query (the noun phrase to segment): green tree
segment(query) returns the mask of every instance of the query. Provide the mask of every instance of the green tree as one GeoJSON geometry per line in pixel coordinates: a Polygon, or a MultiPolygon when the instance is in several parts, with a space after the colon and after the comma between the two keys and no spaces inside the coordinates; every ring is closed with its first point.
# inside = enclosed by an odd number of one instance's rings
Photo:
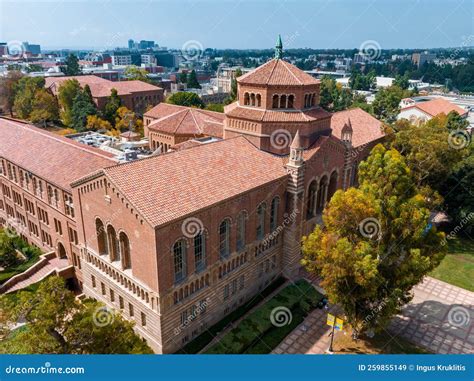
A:
{"type": "Polygon", "coordinates": [[[329,77],[324,77],[321,79],[320,92],[320,103],[321,107],[328,111],[332,112],[341,111],[346,109],[350,107],[352,103],[352,94],[350,90],[344,88],[333,79],[329,77]]]}
{"type": "Polygon", "coordinates": [[[195,70],[192,70],[187,79],[187,87],[190,88],[195,88],[200,89],[201,87],[197,79],[197,76],[195,70]]]}
{"type": "Polygon", "coordinates": [[[448,113],[446,122],[446,126],[449,131],[460,130],[464,130],[469,126],[469,122],[467,119],[463,118],[455,111],[452,111],[448,113]]]}
{"type": "Polygon", "coordinates": [[[87,124],[87,116],[92,115],[96,115],[97,111],[96,107],[91,98],[90,93],[90,88],[87,92],[88,86],[86,85],[82,91],[80,91],[73,101],[73,105],[71,111],[71,127],[79,131],[83,131],[87,124]]]}
{"type": "Polygon", "coordinates": [[[236,68],[235,74],[231,81],[231,92],[229,97],[226,101],[227,104],[234,102],[237,98],[238,86],[237,82],[237,78],[241,76],[242,75],[242,71],[239,67],[237,70],[236,68]]]}
{"type": "Polygon", "coordinates": [[[134,66],[128,66],[124,71],[124,77],[128,80],[139,80],[145,82],[150,82],[150,79],[148,77],[148,73],[145,69],[134,66]]]}
{"type": "Polygon", "coordinates": [[[313,233],[303,239],[303,263],[309,271],[318,274],[322,279],[321,286],[327,291],[330,301],[341,305],[356,337],[361,332],[383,329],[390,320],[412,297],[411,290],[430,271],[437,266],[443,257],[444,249],[441,243],[445,236],[428,224],[430,212],[423,196],[417,191],[409,170],[400,153],[393,149],[388,151],[381,145],[377,145],[372,151],[368,159],[360,164],[359,173],[360,189],[350,188],[346,191],[340,190],[335,193],[324,212],[324,228],[318,226],[313,233]]]}
{"type": "Polygon", "coordinates": [[[33,105],[35,98],[36,91],[44,88],[45,81],[44,78],[36,77],[22,77],[18,82],[16,87],[16,91],[13,109],[20,119],[28,119],[30,115],[33,110],[33,105]]]}
{"type": "Polygon", "coordinates": [[[59,118],[59,109],[56,97],[49,92],[45,89],[38,89],[35,94],[35,98],[33,102],[32,109],[29,119],[34,123],[42,123],[45,127],[47,122],[56,122],[59,118]]]}
{"type": "Polygon", "coordinates": [[[394,86],[398,86],[400,88],[404,90],[407,90],[409,87],[409,78],[407,74],[406,74],[402,76],[401,75],[397,75],[394,80],[393,83],[394,86]]]}
{"type": "Polygon", "coordinates": [[[394,125],[397,132],[391,146],[398,150],[405,158],[417,186],[423,186],[427,185],[437,191],[441,188],[453,169],[469,154],[468,148],[460,149],[453,145],[447,125],[450,120],[447,116],[442,114],[418,126],[411,125],[408,121],[404,120],[399,121],[394,125]]]}
{"type": "Polygon", "coordinates": [[[16,250],[20,248],[16,239],[16,235],[13,231],[4,229],[0,229],[0,266],[6,269],[8,269],[18,264],[20,260],[16,252],[16,250]]]}
{"type": "Polygon", "coordinates": [[[451,218],[453,227],[457,226],[461,228],[460,233],[469,236],[474,235],[474,191],[473,187],[474,181],[474,147],[471,147],[471,153],[464,160],[454,167],[453,171],[442,185],[440,192],[444,198],[446,211],[451,218]]]}
{"type": "Polygon", "coordinates": [[[121,106],[121,100],[115,88],[113,88],[104,109],[104,113],[105,119],[109,121],[113,126],[115,122],[115,118],[117,111],[121,106]]]}
{"type": "Polygon", "coordinates": [[[63,124],[67,126],[72,126],[72,109],[74,101],[78,94],[82,91],[81,87],[79,83],[76,79],[70,79],[61,83],[58,90],[58,100],[61,110],[60,114],[63,124]]]}
{"type": "Polygon", "coordinates": [[[351,76],[349,81],[349,85],[352,90],[362,90],[366,91],[374,89],[376,84],[376,75],[375,71],[370,71],[367,75],[363,74],[358,71],[354,71],[351,76]]]}
{"type": "Polygon", "coordinates": [[[179,82],[182,83],[187,83],[188,79],[187,80],[188,76],[187,73],[183,71],[179,73],[179,82]]]}
{"type": "Polygon", "coordinates": [[[66,59],[65,66],[61,66],[61,71],[67,76],[74,76],[79,75],[81,74],[81,70],[79,64],[77,56],[73,54],[69,54],[66,59]]]}
{"type": "Polygon", "coordinates": [[[9,71],[5,77],[0,77],[0,108],[5,112],[9,112],[11,117],[13,115],[13,110],[16,93],[19,80],[24,76],[20,71],[9,71]]]}
{"type": "Polygon", "coordinates": [[[141,354],[152,353],[151,349],[133,332],[133,324],[125,320],[118,314],[112,312],[99,303],[93,300],[78,301],[73,293],[66,289],[64,280],[57,276],[48,278],[42,282],[36,292],[19,292],[18,297],[13,300],[4,296],[0,298],[0,306],[3,312],[0,316],[0,324],[3,328],[3,343],[0,347],[0,353],[21,354],[110,354],[141,354]],[[8,328],[21,319],[26,321],[26,329],[20,331],[16,334],[9,336],[8,328]]]}
{"type": "Polygon", "coordinates": [[[373,105],[374,113],[377,118],[386,122],[391,123],[395,121],[400,111],[400,100],[411,95],[409,92],[404,90],[397,86],[392,86],[385,88],[383,88],[378,91],[372,104],[373,105]]]}
{"type": "Polygon", "coordinates": [[[179,92],[172,94],[167,100],[167,102],[172,104],[191,107],[203,108],[204,104],[201,99],[197,94],[189,92],[179,92]]]}

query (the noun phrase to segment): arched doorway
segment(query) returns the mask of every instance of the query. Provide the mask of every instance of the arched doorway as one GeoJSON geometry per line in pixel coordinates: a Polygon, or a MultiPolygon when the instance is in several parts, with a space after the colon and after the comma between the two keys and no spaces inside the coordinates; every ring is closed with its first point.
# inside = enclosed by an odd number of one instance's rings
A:
{"type": "Polygon", "coordinates": [[[62,259],[66,259],[67,257],[67,253],[64,247],[64,245],[60,242],[58,242],[57,247],[57,256],[62,259]]]}
{"type": "Polygon", "coordinates": [[[319,191],[317,195],[317,214],[321,214],[322,213],[325,206],[326,199],[328,188],[328,178],[325,174],[321,179],[320,182],[319,191]]]}

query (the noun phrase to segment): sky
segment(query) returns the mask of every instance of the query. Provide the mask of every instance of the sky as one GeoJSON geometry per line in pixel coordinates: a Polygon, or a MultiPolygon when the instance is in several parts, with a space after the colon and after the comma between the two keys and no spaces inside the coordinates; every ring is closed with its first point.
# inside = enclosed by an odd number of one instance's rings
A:
{"type": "Polygon", "coordinates": [[[161,46],[181,48],[188,43],[207,48],[273,48],[277,35],[281,34],[285,48],[359,48],[365,45],[375,45],[383,49],[396,48],[424,48],[474,46],[474,0],[468,0],[140,0],[136,1],[108,0],[90,0],[74,1],[64,0],[44,1],[0,0],[0,42],[24,41],[41,44],[42,48],[83,48],[108,49],[127,45],[128,39],[141,40],[154,40],[161,46]]]}

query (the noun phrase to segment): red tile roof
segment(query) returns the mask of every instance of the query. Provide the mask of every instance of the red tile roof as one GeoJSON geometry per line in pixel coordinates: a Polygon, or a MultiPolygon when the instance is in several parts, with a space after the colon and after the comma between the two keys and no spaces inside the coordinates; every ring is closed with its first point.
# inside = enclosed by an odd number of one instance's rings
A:
{"type": "Polygon", "coordinates": [[[49,182],[66,190],[71,190],[70,184],[75,180],[107,166],[114,164],[113,155],[103,151],[74,141],[65,137],[60,136],[21,122],[0,118],[0,156],[31,172],[49,182]]]}
{"type": "Polygon", "coordinates": [[[225,107],[225,112],[227,116],[255,121],[270,122],[308,122],[331,117],[330,113],[321,108],[306,110],[282,110],[262,109],[239,106],[236,101],[232,104],[225,107]]]}
{"type": "Polygon", "coordinates": [[[148,125],[148,130],[162,132],[170,134],[178,134],[198,136],[202,135],[223,138],[223,123],[225,115],[221,113],[193,108],[171,105],[174,107],[169,107],[170,105],[161,103],[145,114],[146,116],[151,117],[153,114],[160,117],[148,125]]]}
{"type": "Polygon", "coordinates": [[[106,168],[103,171],[110,180],[138,211],[151,225],[156,226],[193,214],[197,211],[279,179],[286,181],[287,174],[280,158],[259,150],[243,136],[233,138],[195,147],[106,168]]]}
{"type": "Polygon", "coordinates": [[[381,138],[385,135],[383,131],[383,124],[378,120],[360,108],[355,108],[334,113],[331,120],[332,135],[340,139],[342,138],[342,129],[349,119],[351,123],[353,131],[352,136],[352,146],[356,147],[364,145],[381,138]]]}
{"type": "Polygon", "coordinates": [[[158,91],[162,91],[161,88],[138,80],[128,81],[118,81],[116,82],[112,81],[92,75],[87,75],[83,76],[48,77],[45,81],[45,88],[52,88],[53,92],[57,92],[59,87],[65,80],[76,79],[82,87],[89,85],[93,97],[109,97],[113,88],[117,90],[118,95],[124,95],[131,94],[135,92],[158,91]]]}
{"type": "Polygon", "coordinates": [[[268,85],[299,86],[300,85],[312,85],[320,83],[320,81],[291,64],[281,59],[273,59],[253,70],[237,78],[237,82],[241,84],[268,85]]]}
{"type": "Polygon", "coordinates": [[[447,115],[449,112],[454,111],[456,112],[461,116],[467,115],[468,111],[452,103],[445,99],[441,98],[437,98],[429,101],[424,102],[420,102],[402,109],[403,111],[412,108],[417,108],[422,111],[434,117],[439,114],[443,113],[447,115]]]}

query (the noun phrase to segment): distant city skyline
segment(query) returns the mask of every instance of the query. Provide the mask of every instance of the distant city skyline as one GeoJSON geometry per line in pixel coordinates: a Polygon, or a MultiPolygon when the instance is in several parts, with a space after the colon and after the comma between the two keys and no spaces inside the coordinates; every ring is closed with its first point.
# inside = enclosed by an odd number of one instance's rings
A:
{"type": "Polygon", "coordinates": [[[474,3],[468,0],[423,0],[411,1],[367,0],[345,1],[275,0],[256,0],[152,1],[140,1],[130,2],[106,0],[62,1],[20,1],[0,0],[0,42],[25,41],[41,45],[43,50],[64,48],[75,49],[110,49],[127,46],[128,40],[153,40],[161,46],[180,48],[189,41],[196,41],[204,48],[264,49],[273,47],[277,36],[281,34],[285,48],[345,49],[358,48],[365,43],[375,43],[382,49],[405,48],[427,49],[432,48],[474,46],[474,3]]]}

